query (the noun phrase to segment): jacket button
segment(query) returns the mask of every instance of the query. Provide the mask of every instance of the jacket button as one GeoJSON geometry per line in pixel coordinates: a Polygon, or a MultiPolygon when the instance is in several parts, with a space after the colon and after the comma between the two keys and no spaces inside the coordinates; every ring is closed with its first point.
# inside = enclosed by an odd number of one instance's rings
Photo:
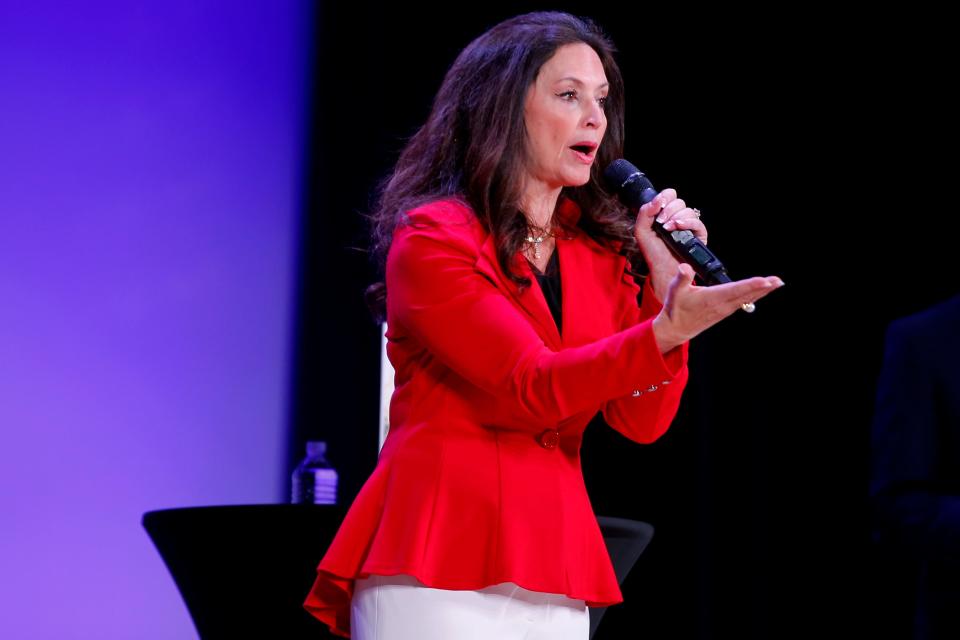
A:
{"type": "Polygon", "coordinates": [[[559,432],[556,430],[545,430],[540,436],[539,441],[542,446],[547,449],[553,449],[559,444],[559,432]]]}

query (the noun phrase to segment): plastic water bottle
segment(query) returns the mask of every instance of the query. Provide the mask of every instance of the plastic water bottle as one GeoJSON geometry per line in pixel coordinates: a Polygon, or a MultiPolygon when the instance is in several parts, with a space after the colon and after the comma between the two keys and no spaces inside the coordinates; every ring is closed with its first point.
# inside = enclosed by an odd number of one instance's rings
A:
{"type": "Polygon", "coordinates": [[[294,470],[292,476],[292,502],[303,504],[336,504],[338,473],[325,458],[326,448],[326,441],[308,441],[306,445],[307,455],[294,470]]]}

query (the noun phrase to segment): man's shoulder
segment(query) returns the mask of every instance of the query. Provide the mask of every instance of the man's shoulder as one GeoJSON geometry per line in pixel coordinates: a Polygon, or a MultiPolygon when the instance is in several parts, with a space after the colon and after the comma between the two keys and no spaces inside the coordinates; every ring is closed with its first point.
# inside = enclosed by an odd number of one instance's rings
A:
{"type": "Polygon", "coordinates": [[[960,329],[960,294],[941,302],[926,309],[894,320],[890,324],[887,331],[888,340],[905,341],[915,345],[923,344],[929,342],[939,342],[946,336],[955,337],[960,329]]]}

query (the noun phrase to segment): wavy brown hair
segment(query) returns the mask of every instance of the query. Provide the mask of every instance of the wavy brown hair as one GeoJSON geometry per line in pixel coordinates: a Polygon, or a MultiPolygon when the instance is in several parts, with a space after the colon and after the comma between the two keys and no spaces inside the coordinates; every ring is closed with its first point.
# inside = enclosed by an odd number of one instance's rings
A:
{"type": "MultiPolygon", "coordinates": [[[[495,240],[500,267],[520,287],[530,286],[530,280],[516,272],[511,260],[523,245],[528,226],[520,207],[527,156],[524,101],[541,68],[563,45],[585,43],[598,54],[610,87],[605,105],[607,128],[592,167],[590,180],[580,187],[565,187],[561,194],[577,203],[582,211],[578,226],[595,239],[634,260],[639,254],[626,211],[604,187],[600,169],[623,155],[624,117],[623,79],[613,56],[615,49],[611,41],[592,21],[559,12],[539,12],[518,16],[497,24],[467,46],[451,66],[437,94],[429,118],[405,146],[391,175],[382,183],[378,204],[372,215],[371,251],[382,271],[396,226],[406,223],[406,212],[429,201],[453,197],[465,201],[495,240]]],[[[367,301],[375,315],[383,318],[386,290],[382,281],[367,289],[367,301]]]]}

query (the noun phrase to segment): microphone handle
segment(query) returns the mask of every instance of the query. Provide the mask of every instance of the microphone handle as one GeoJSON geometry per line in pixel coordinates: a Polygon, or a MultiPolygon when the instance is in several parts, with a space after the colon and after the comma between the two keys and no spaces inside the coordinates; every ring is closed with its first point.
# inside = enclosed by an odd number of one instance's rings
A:
{"type": "Polygon", "coordinates": [[[732,281],[719,259],[689,230],[679,230],[669,231],[664,228],[663,224],[655,220],[652,227],[679,259],[691,265],[696,273],[706,284],[710,285],[727,283],[732,281]]]}
{"type": "MultiPolygon", "coordinates": [[[[728,283],[732,281],[719,259],[691,232],[687,230],[679,230],[669,231],[664,228],[663,224],[654,220],[652,227],[655,231],[673,252],[679,260],[686,262],[691,265],[698,276],[708,285],[728,283]]],[[[641,203],[646,204],[653,200],[658,193],[650,186],[641,190],[640,197],[641,203]]]]}
{"type": "MultiPolygon", "coordinates": [[[[721,262],[709,248],[705,245],[689,230],[679,230],[669,231],[665,229],[662,223],[654,220],[652,227],[678,259],[691,265],[698,276],[708,285],[728,283],[732,281],[721,262]]],[[[645,204],[653,200],[657,193],[651,186],[643,189],[640,196],[641,202],[645,204]]],[[[752,313],[756,306],[752,303],[746,303],[740,306],[746,313],[752,313]]]]}

